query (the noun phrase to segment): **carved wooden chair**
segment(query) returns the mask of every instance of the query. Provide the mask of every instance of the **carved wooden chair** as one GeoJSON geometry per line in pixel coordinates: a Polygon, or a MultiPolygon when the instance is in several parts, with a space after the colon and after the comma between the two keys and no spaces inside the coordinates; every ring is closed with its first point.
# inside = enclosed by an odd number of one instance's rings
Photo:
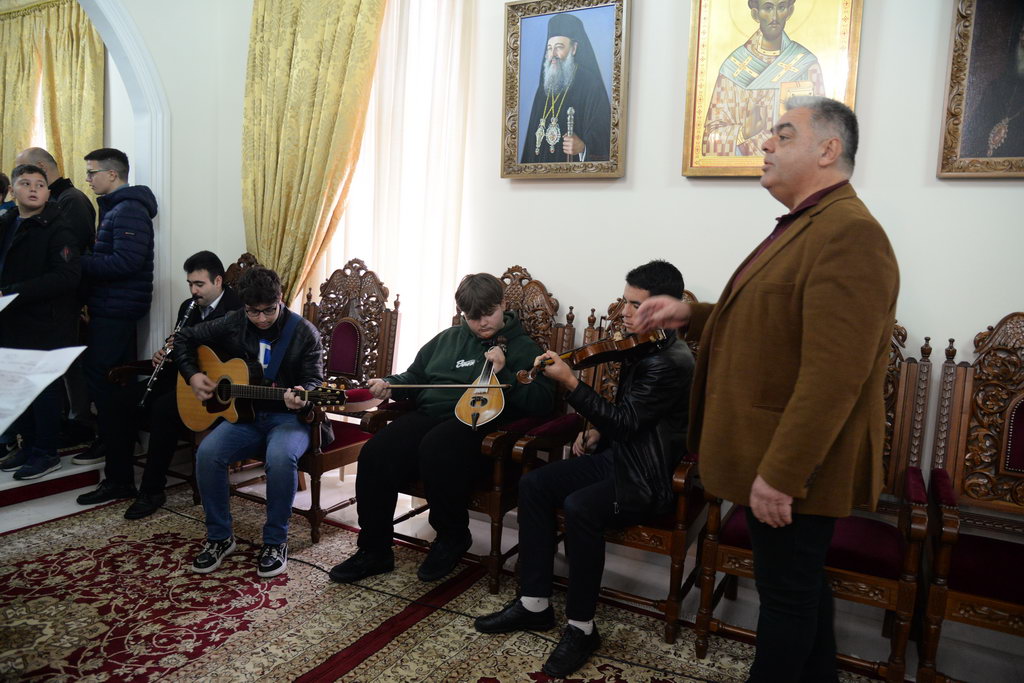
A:
{"type": "MultiPolygon", "coordinates": [[[[600,590],[603,597],[625,602],[646,605],[662,612],[665,621],[664,638],[666,643],[674,643],[678,632],[679,606],[694,583],[693,575],[684,583],[684,566],[687,549],[697,539],[692,526],[706,504],[703,493],[692,481],[691,473],[697,462],[686,455],[673,472],[672,482],[677,504],[671,512],[641,524],[608,531],[605,536],[607,542],[670,556],[670,573],[667,595],[662,598],[653,598],[604,587],[600,590]]],[[[546,453],[548,461],[561,458],[564,451],[573,443],[583,426],[583,419],[573,412],[531,431],[515,443],[512,457],[524,463],[527,469],[541,465],[539,453],[546,453]]],[[[621,316],[624,302],[621,298],[609,305],[607,314],[598,321],[592,308],[583,336],[583,345],[625,332],[621,316]]],[[[615,400],[620,368],[619,362],[609,362],[582,371],[579,377],[609,401],[615,400]]],[[[698,300],[687,290],[683,297],[692,303],[698,300]]],[[[564,518],[559,514],[559,527],[564,533],[564,518]]]]}
{"type": "MultiPolygon", "coordinates": [[[[352,259],[320,285],[320,301],[314,303],[311,288],[307,293],[302,315],[319,329],[324,350],[325,383],[342,386],[365,384],[366,380],[390,374],[394,359],[399,304],[397,295],[393,309],[388,308],[389,290],[361,259],[352,259]]],[[[330,410],[318,408],[313,428],[313,441],[309,450],[299,461],[300,484],[305,474],[309,476],[310,505],[309,509],[293,507],[293,513],[304,517],[310,522],[312,543],[319,543],[321,523],[326,516],[355,502],[354,496],[323,508],[321,501],[321,479],[324,473],[355,464],[362,446],[372,435],[361,428],[359,422],[348,421],[350,417],[361,418],[362,414],[333,414],[330,410]],[[328,420],[335,438],[329,446],[321,447],[318,426],[322,420],[328,420]]],[[[240,489],[252,481],[233,485],[233,495],[264,504],[266,498],[240,489]]],[[[350,401],[368,391],[356,389],[349,394],[350,401]]]]}
{"type": "MultiPolygon", "coordinates": [[[[504,425],[486,436],[481,445],[481,453],[491,461],[490,472],[473,486],[469,510],[486,514],[490,522],[490,547],[487,556],[467,554],[469,558],[486,565],[488,573],[488,586],[491,593],[499,592],[501,571],[506,560],[518,552],[518,544],[502,552],[501,545],[504,516],[516,506],[518,498],[518,481],[522,473],[521,463],[511,459],[512,448],[519,437],[553,416],[523,418],[504,425]]],[[[517,265],[509,268],[500,278],[505,288],[504,301],[506,308],[517,312],[525,330],[542,349],[553,349],[561,353],[573,347],[575,341],[574,316],[571,306],[564,323],[557,322],[558,302],[540,280],[535,280],[525,268],[517,265]]],[[[374,433],[403,412],[386,406],[382,406],[363,420],[364,429],[374,433]]],[[[421,499],[426,496],[422,483],[417,481],[400,492],[421,499]]],[[[396,525],[426,511],[429,505],[421,505],[394,519],[396,525]]],[[[427,541],[396,532],[396,538],[420,546],[428,545],[427,541]]],[[[459,324],[459,316],[455,315],[452,324],[459,324]]]]}
{"type": "Polygon", "coordinates": [[[930,578],[917,680],[926,683],[951,680],[937,670],[936,659],[943,621],[950,620],[1024,637],[1024,583],[1021,579],[1024,565],[1024,313],[1016,311],[974,338],[975,360],[956,364],[952,338],[942,368],[930,486],[930,578]]]}
{"type": "MultiPolygon", "coordinates": [[[[187,431],[182,433],[179,448],[190,448],[189,471],[185,472],[172,468],[167,471],[167,476],[188,482],[193,492],[193,504],[199,504],[200,498],[195,473],[195,453],[199,443],[205,432],[200,434],[187,431]]],[[[110,369],[107,380],[125,387],[142,378],[147,378],[153,373],[153,366],[150,357],[110,369]]],[[[257,259],[250,252],[245,252],[225,269],[224,284],[228,286],[234,286],[245,269],[258,264],[257,259]]],[[[138,464],[145,466],[147,454],[141,454],[137,459],[138,464]]],[[[173,369],[165,369],[164,372],[173,372],[173,369]]]]}
{"type": "MultiPolygon", "coordinates": [[[[897,323],[891,342],[888,371],[885,383],[886,435],[883,457],[885,472],[883,493],[874,518],[857,514],[838,520],[825,564],[835,597],[885,609],[883,635],[890,639],[890,653],[886,662],[871,662],[845,654],[837,658],[850,668],[889,681],[904,681],[905,654],[917,597],[921,558],[927,524],[927,499],[920,464],[921,437],[928,396],[931,346],[926,336],[919,361],[902,355],[908,333],[897,323]]],[[[696,624],[696,654],[701,659],[707,655],[710,633],[728,634],[743,639],[751,639],[755,632],[714,619],[713,610],[723,596],[736,599],[736,577],[754,578],[753,555],[743,507],[735,504],[723,519],[720,500],[708,492],[709,506],[701,551],[700,600],[696,624]],[[716,588],[716,571],[726,575],[716,588]]]]}

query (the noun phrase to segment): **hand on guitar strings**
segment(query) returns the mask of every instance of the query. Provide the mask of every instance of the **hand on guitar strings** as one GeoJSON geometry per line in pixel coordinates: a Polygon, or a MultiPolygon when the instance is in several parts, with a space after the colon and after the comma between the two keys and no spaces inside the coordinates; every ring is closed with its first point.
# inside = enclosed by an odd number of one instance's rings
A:
{"type": "Polygon", "coordinates": [[[217,386],[215,382],[202,372],[196,372],[189,380],[189,384],[192,389],[194,394],[201,402],[211,398],[217,386]]]}

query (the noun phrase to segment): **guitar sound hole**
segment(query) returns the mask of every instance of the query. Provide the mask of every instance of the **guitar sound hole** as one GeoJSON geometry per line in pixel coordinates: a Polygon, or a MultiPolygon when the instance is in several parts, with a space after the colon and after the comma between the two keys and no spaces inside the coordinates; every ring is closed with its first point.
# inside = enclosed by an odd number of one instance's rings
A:
{"type": "Polygon", "coordinates": [[[230,381],[223,380],[218,383],[215,392],[215,397],[221,404],[229,402],[230,398],[230,381]]]}

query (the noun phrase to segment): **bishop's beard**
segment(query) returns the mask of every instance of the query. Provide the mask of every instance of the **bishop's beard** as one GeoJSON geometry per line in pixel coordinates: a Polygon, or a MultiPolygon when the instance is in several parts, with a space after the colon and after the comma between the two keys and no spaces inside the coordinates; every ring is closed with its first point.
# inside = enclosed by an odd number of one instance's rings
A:
{"type": "Polygon", "coordinates": [[[544,83],[545,91],[549,94],[556,93],[561,93],[571,85],[575,71],[574,55],[570,52],[564,59],[552,58],[545,61],[544,68],[544,83]]]}

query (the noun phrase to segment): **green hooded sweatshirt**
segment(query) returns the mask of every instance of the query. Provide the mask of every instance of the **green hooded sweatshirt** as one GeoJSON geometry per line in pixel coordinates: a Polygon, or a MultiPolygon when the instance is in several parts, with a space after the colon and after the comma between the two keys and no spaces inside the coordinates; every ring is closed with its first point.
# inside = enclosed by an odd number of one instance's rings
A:
{"type": "MultiPolygon", "coordinates": [[[[500,383],[513,385],[505,391],[505,408],[502,414],[502,419],[549,414],[553,407],[554,389],[552,382],[541,374],[532,384],[519,384],[515,377],[516,371],[532,367],[534,360],[542,351],[523,328],[515,312],[504,312],[504,326],[489,340],[483,340],[473,334],[463,318],[461,324],[442,331],[421,348],[411,366],[404,372],[384,379],[391,384],[468,384],[478,379],[485,361],[484,353],[491,346],[490,341],[498,337],[505,337],[507,346],[505,367],[497,374],[500,383]]],[[[431,416],[453,415],[455,406],[465,389],[394,390],[395,399],[414,397],[419,411],[431,416]]]]}

